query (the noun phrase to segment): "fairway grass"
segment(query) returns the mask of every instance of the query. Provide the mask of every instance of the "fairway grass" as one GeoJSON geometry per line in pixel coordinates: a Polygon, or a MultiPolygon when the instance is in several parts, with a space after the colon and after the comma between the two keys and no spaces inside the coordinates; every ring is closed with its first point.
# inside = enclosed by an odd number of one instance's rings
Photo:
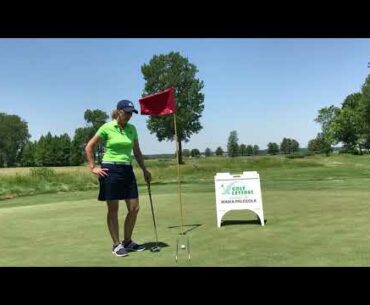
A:
{"type": "MultiPolygon", "coordinates": [[[[153,174],[152,193],[159,238],[162,248],[158,254],[150,252],[132,253],[127,257],[121,259],[111,254],[111,242],[106,223],[106,203],[96,201],[98,190],[96,179],[83,167],[55,168],[55,175],[40,178],[29,176],[30,169],[0,169],[0,197],[13,199],[0,200],[0,266],[120,266],[124,267],[159,266],[203,267],[254,266],[297,266],[301,267],[332,266],[370,266],[370,211],[369,207],[370,189],[370,156],[334,155],[330,157],[312,156],[301,159],[288,159],[283,156],[269,156],[234,158],[215,158],[187,159],[186,164],[181,166],[181,184],[184,212],[184,230],[190,239],[191,261],[187,260],[186,251],[180,249],[179,262],[175,261],[176,240],[179,236],[181,223],[176,180],[176,166],[173,160],[147,160],[147,165],[153,174]],[[222,228],[216,227],[216,208],[213,176],[218,172],[228,172],[235,174],[253,170],[260,173],[264,214],[267,225],[261,226],[253,212],[246,210],[229,212],[224,216],[222,228]]],[[[148,194],[140,171],[136,166],[135,170],[138,179],[141,208],[133,238],[136,242],[154,246],[155,236],[148,194]]],[[[120,235],[122,239],[123,218],[127,210],[122,200],[120,210],[120,235]]],[[[181,244],[186,242],[180,239],[181,244]]]]}
{"type": "MultiPolygon", "coordinates": [[[[214,185],[210,183],[183,185],[182,190],[184,209],[184,230],[190,238],[192,260],[188,262],[185,250],[180,250],[179,262],[175,263],[175,253],[176,241],[179,231],[180,217],[176,185],[152,185],[152,194],[155,211],[159,240],[163,246],[159,254],[146,251],[139,253],[130,253],[129,257],[119,258],[111,254],[111,243],[106,224],[106,210],[105,203],[96,201],[97,191],[93,191],[47,194],[12,199],[1,202],[0,209],[0,266],[196,266],[370,266],[370,238],[367,233],[370,229],[370,212],[368,208],[370,193],[360,179],[351,182],[350,186],[337,189],[330,187],[337,182],[329,181],[325,189],[320,181],[313,183],[311,188],[299,188],[300,182],[281,184],[275,180],[267,180],[262,187],[263,202],[266,225],[262,226],[257,222],[255,214],[249,211],[233,211],[225,214],[222,228],[217,228],[214,189],[214,185]],[[364,185],[357,190],[354,185],[364,185]]],[[[141,187],[140,192],[141,207],[133,238],[140,243],[155,243],[155,236],[149,202],[146,189],[141,187]]],[[[122,229],[122,218],[126,213],[124,202],[120,204],[120,225],[122,229]]]]}

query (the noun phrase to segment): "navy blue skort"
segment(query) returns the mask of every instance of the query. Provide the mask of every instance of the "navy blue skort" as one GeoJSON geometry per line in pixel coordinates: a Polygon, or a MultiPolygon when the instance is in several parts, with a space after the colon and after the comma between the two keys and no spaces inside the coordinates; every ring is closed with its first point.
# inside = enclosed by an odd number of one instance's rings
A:
{"type": "Polygon", "coordinates": [[[98,199],[99,201],[116,200],[130,199],[134,199],[138,198],[138,191],[136,179],[133,169],[132,165],[116,164],[112,164],[102,163],[101,168],[106,168],[109,170],[107,172],[108,176],[104,177],[99,176],[99,181],[100,187],[98,199]]]}

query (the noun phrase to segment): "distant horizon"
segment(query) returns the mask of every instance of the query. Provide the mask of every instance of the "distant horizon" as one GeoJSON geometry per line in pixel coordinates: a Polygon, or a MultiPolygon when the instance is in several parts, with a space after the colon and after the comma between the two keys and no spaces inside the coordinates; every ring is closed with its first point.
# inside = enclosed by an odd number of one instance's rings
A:
{"type": "MultiPolygon", "coordinates": [[[[168,155],[174,155],[175,157],[175,152],[173,153],[167,153],[149,154],[144,154],[144,156],[149,156],[168,155]]],[[[339,145],[339,144],[337,145],[332,145],[331,147],[336,151],[341,149],[343,145],[339,145]]],[[[268,148],[264,148],[264,149],[259,148],[258,152],[267,152],[268,150],[268,148]]],[[[299,147],[299,151],[303,151],[308,150],[308,147],[299,147]]],[[[212,151],[212,154],[215,155],[215,150],[218,148],[216,147],[217,148],[213,150],[214,149],[210,148],[212,151]]],[[[205,152],[200,150],[200,154],[203,155],[204,153],[205,152]]],[[[276,155],[286,155],[282,153],[280,152],[276,155]]],[[[227,153],[227,150],[223,150],[223,153],[227,153]]],[[[257,156],[255,155],[250,155],[250,157],[257,156]]],[[[276,143],[279,145],[280,147],[280,143],[276,143]]],[[[236,156],[239,157],[241,157],[241,155],[236,156]]],[[[247,155],[244,155],[244,157],[247,157],[247,155]]],[[[193,148],[196,149],[196,147],[193,148]]],[[[190,150],[191,152],[191,149],[190,150]]]]}
{"type": "MultiPolygon", "coordinates": [[[[370,50],[370,39],[323,39],[251,39],[247,38],[229,39],[161,39],[153,38],[127,39],[63,39],[8,39],[2,38],[0,45],[0,112],[17,115],[27,122],[32,142],[49,132],[57,136],[66,133],[73,139],[75,129],[86,126],[83,116],[86,109],[99,109],[110,115],[118,100],[125,99],[132,100],[138,109],[145,82],[139,68],[155,55],[178,52],[198,68],[197,78],[204,81],[204,109],[200,122],[203,128],[198,134],[193,135],[188,143],[182,142],[182,149],[198,149],[203,152],[208,146],[213,151],[220,146],[225,151],[230,132],[236,129],[240,144],[256,145],[265,150],[269,142],[281,143],[283,137],[297,140],[301,147],[307,147],[309,140],[315,138],[321,127],[315,122],[319,109],[332,105],[339,106],[348,95],[359,91],[370,71],[368,67],[370,50]]],[[[175,143],[168,141],[159,142],[154,134],[150,134],[146,126],[147,117],[135,114],[130,122],[136,126],[143,155],[175,153],[175,143]]]]}

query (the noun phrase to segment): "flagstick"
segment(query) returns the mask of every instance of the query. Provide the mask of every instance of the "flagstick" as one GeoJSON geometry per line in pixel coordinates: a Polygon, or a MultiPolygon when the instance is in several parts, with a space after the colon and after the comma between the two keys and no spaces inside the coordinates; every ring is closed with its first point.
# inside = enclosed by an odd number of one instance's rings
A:
{"type": "Polygon", "coordinates": [[[179,151],[179,146],[177,130],[176,119],[176,115],[174,112],[174,123],[175,133],[176,147],[177,165],[177,174],[178,190],[179,202],[180,206],[181,224],[181,235],[184,235],[183,228],[183,211],[182,207],[181,188],[180,176],[179,151]]]}

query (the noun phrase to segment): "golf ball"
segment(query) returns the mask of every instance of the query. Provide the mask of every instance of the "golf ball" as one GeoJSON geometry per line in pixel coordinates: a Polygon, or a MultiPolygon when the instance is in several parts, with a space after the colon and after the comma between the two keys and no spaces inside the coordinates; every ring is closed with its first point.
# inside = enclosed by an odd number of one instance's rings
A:
{"type": "Polygon", "coordinates": [[[181,245],[181,249],[185,249],[186,248],[185,245],[181,245]]]}

